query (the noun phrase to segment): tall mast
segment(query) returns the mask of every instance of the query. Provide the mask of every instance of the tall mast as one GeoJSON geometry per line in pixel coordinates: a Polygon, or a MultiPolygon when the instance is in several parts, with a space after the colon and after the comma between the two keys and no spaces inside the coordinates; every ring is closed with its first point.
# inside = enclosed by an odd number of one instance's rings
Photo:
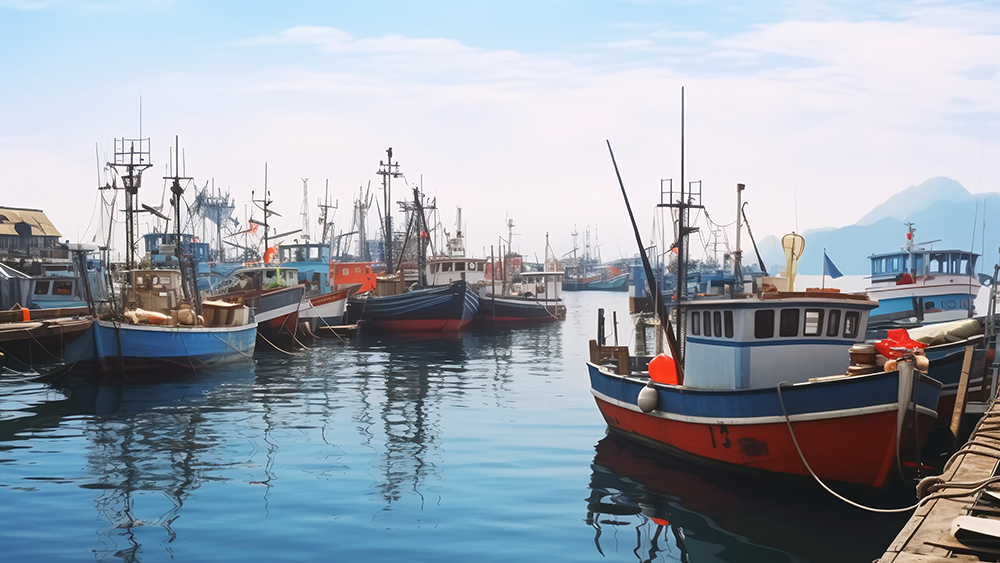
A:
{"type": "Polygon", "coordinates": [[[308,244],[310,240],[310,230],[311,226],[309,222],[309,211],[308,188],[307,186],[308,178],[301,178],[303,182],[303,199],[300,211],[302,222],[302,233],[301,237],[306,244],[308,244]]]}
{"type": "MultiPolygon", "coordinates": [[[[183,250],[181,236],[181,206],[184,189],[181,185],[180,180],[188,181],[193,178],[180,176],[179,141],[179,136],[175,136],[174,162],[173,175],[165,177],[166,180],[171,180],[171,203],[174,208],[175,232],[174,249],[175,257],[177,258],[183,281],[182,288],[185,298],[190,300],[194,291],[189,285],[189,277],[194,275],[194,271],[188,271],[182,259],[183,250]]],[[[198,310],[200,314],[200,306],[198,310]]]]}
{"type": "Polygon", "coordinates": [[[392,220],[390,211],[391,199],[391,178],[403,175],[399,171],[399,164],[392,165],[392,148],[387,148],[387,163],[379,162],[379,169],[377,173],[383,177],[384,206],[385,214],[384,237],[384,253],[386,264],[388,268],[394,268],[392,241],[392,220]]]}
{"type": "Polygon", "coordinates": [[[268,210],[268,206],[273,202],[270,199],[270,194],[267,188],[267,163],[265,163],[264,194],[263,199],[258,200],[254,198],[254,191],[251,192],[251,200],[258,208],[262,209],[264,218],[263,223],[259,223],[264,227],[264,255],[266,256],[269,245],[269,233],[268,216],[273,213],[268,210]]]}
{"type": "Polygon", "coordinates": [[[141,175],[143,171],[152,166],[150,159],[150,138],[128,139],[115,139],[114,161],[110,165],[122,179],[122,187],[125,191],[126,254],[126,269],[135,269],[136,264],[135,255],[137,250],[136,223],[136,214],[140,212],[138,208],[138,191],[141,186],[141,175]]]}

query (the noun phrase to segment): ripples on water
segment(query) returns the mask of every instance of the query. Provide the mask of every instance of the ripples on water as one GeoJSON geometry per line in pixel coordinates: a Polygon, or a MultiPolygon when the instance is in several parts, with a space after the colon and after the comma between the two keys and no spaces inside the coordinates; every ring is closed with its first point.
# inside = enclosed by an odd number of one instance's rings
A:
{"type": "Polygon", "coordinates": [[[872,517],[821,498],[782,495],[737,481],[715,480],[623,447],[609,438],[589,391],[584,363],[589,339],[596,333],[596,307],[618,312],[620,340],[629,340],[625,294],[568,293],[568,321],[546,327],[496,331],[476,330],[446,340],[363,335],[347,341],[323,340],[295,354],[259,351],[255,362],[203,373],[180,382],[151,385],[99,386],[79,380],[39,383],[26,376],[4,375],[0,380],[0,541],[5,561],[413,561],[872,561],[887,546],[906,518],[872,517]]]}

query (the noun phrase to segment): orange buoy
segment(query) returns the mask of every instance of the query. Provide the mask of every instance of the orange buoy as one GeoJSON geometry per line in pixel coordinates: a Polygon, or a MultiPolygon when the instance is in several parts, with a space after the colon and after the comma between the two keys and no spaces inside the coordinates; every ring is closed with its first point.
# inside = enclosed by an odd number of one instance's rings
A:
{"type": "Polygon", "coordinates": [[[661,353],[652,359],[648,365],[648,369],[651,379],[659,383],[674,385],[678,385],[678,380],[676,364],[673,358],[665,354],[661,353]]]}
{"type": "Polygon", "coordinates": [[[263,260],[265,263],[269,263],[276,257],[278,252],[276,247],[269,247],[265,252],[263,260]]]}

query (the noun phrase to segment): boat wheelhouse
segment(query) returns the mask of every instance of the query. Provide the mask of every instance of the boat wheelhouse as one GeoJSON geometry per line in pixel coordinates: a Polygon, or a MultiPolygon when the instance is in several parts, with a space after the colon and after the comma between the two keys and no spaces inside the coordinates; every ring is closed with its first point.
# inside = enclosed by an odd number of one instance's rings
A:
{"type": "Polygon", "coordinates": [[[742,299],[716,298],[703,298],[686,303],[683,309],[687,319],[687,336],[685,354],[685,384],[703,389],[743,389],[759,387],[772,387],[783,381],[794,383],[806,381],[810,378],[846,372],[851,360],[846,352],[852,345],[863,341],[869,312],[877,305],[863,294],[806,291],[763,293],[759,296],[742,299]]]}
{"type": "Polygon", "coordinates": [[[977,262],[980,255],[970,251],[955,249],[934,250],[913,242],[915,228],[909,223],[906,243],[899,251],[870,255],[871,283],[865,290],[871,297],[878,300],[878,308],[871,313],[872,326],[894,323],[911,326],[926,323],[932,323],[970,318],[976,314],[974,302],[982,285],[976,273],[977,262]]]}
{"type": "Polygon", "coordinates": [[[278,258],[280,263],[286,266],[292,266],[298,271],[298,280],[305,288],[303,296],[302,308],[299,312],[299,321],[308,327],[308,331],[315,335],[321,327],[331,327],[341,325],[343,321],[347,298],[362,287],[361,283],[348,284],[341,286],[331,286],[331,250],[329,244],[311,243],[297,243],[278,246],[278,258]]]}
{"type": "Polygon", "coordinates": [[[484,285],[480,290],[480,298],[479,315],[482,320],[489,323],[495,322],[535,324],[566,319],[566,308],[560,293],[564,272],[558,271],[528,271],[521,273],[517,281],[509,283],[504,282],[502,287],[497,287],[496,283],[484,285]]]}
{"type": "Polygon", "coordinates": [[[462,256],[431,256],[426,259],[426,273],[428,286],[446,286],[456,281],[463,280],[472,285],[486,282],[486,272],[488,259],[482,258],[473,258],[462,256]]]}

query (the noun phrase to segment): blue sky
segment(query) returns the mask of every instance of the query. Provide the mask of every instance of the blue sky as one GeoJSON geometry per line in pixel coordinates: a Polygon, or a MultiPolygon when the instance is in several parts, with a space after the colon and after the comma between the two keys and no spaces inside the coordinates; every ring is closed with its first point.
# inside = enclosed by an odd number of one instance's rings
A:
{"type": "MultiPolygon", "coordinates": [[[[114,138],[139,136],[141,98],[142,136],[151,138],[154,166],[146,175],[140,201],[158,206],[170,148],[178,135],[188,175],[231,192],[241,206],[264,189],[264,166],[282,231],[299,227],[304,176],[314,205],[328,179],[332,198],[338,199],[337,230],[348,228],[350,201],[370,181],[375,192],[378,165],[391,145],[407,181],[436,197],[443,225],[452,229],[456,207],[462,207],[470,252],[481,257],[506,234],[505,219],[514,219],[515,246],[528,256],[543,253],[546,231],[557,255],[573,250],[570,233],[590,231],[606,260],[636,252],[605,142],[610,139],[645,237],[652,237],[661,178],[680,182],[680,88],[685,92],[685,180],[700,181],[706,210],[719,225],[735,219],[735,183],[742,182],[755,237],[852,223],[890,195],[934,176],[949,176],[974,192],[996,191],[1000,173],[1000,11],[996,4],[969,2],[701,2],[697,1],[369,2],[249,2],[198,0],[0,0],[0,163],[4,204],[44,209],[68,239],[93,237],[97,190],[114,138]]],[[[396,185],[393,200],[407,195],[396,185]]]]}

